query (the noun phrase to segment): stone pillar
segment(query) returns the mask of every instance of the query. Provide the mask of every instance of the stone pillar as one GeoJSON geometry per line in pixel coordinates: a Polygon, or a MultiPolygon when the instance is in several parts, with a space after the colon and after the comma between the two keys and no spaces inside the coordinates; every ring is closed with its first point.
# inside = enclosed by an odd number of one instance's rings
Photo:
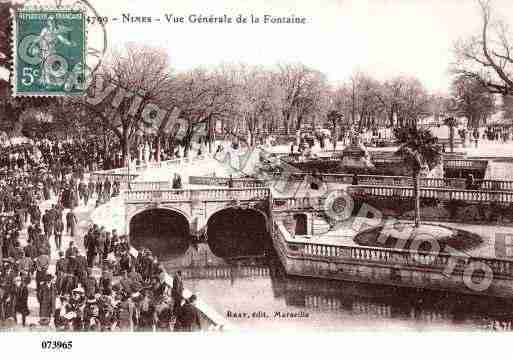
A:
{"type": "Polygon", "coordinates": [[[314,217],[313,213],[305,213],[307,217],[307,235],[313,235],[313,225],[314,217]]]}
{"type": "Polygon", "coordinates": [[[288,232],[290,233],[293,238],[295,235],[296,225],[296,221],[293,216],[292,214],[287,214],[283,220],[283,223],[288,232]]]}

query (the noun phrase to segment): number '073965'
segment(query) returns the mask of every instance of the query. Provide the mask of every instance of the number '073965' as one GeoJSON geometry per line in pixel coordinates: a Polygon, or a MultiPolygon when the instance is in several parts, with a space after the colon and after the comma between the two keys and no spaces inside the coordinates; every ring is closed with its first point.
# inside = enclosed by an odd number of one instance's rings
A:
{"type": "Polygon", "coordinates": [[[72,349],[72,341],[53,341],[47,340],[49,341],[42,341],[41,344],[42,349],[49,350],[68,350],[72,349]]]}

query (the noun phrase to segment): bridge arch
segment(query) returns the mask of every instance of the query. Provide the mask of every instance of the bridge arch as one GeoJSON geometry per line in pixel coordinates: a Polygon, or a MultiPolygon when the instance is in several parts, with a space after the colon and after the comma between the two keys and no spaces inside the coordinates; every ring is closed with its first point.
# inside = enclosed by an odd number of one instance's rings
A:
{"type": "Polygon", "coordinates": [[[190,242],[190,220],[188,216],[180,210],[163,207],[147,207],[134,213],[128,220],[128,227],[130,235],[130,242],[135,248],[139,248],[143,247],[148,248],[154,253],[164,254],[170,252],[186,250],[190,242]]]}
{"type": "Polygon", "coordinates": [[[239,257],[261,255],[265,253],[267,247],[270,243],[269,220],[267,214],[258,209],[247,207],[232,206],[223,208],[214,212],[207,218],[206,225],[206,237],[212,251],[216,256],[223,257],[239,257]]]}

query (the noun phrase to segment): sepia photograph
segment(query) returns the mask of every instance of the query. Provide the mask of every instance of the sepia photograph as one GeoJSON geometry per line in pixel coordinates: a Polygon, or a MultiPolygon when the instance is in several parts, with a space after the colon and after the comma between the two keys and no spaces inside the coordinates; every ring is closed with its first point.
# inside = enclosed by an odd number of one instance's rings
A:
{"type": "Polygon", "coordinates": [[[326,0],[319,1],[267,0],[240,1],[2,0],[0,8],[0,339],[36,335],[38,351],[73,351],[82,333],[120,332],[127,341],[145,333],[160,338],[163,333],[192,332],[201,337],[239,333],[462,333],[473,334],[513,331],[513,2],[507,0],[326,0]]]}

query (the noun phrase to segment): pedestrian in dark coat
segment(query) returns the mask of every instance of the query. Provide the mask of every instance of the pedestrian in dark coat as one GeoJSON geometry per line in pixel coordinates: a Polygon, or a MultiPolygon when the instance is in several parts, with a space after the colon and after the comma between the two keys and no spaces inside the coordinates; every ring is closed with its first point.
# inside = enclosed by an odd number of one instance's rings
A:
{"type": "Polygon", "coordinates": [[[26,326],[26,318],[30,313],[28,305],[28,289],[26,284],[22,282],[21,277],[16,277],[14,283],[13,291],[14,295],[15,305],[15,314],[16,322],[18,322],[17,314],[21,314],[22,320],[22,326],[26,326]]]}
{"type": "Polygon", "coordinates": [[[69,235],[72,237],[74,237],[76,228],[78,222],[76,217],[73,211],[71,209],[66,215],[66,226],[68,235],[69,235]]]}
{"type": "Polygon", "coordinates": [[[59,218],[57,218],[54,223],[54,233],[55,239],[54,237],[56,247],[59,251],[61,249],[62,241],[62,234],[64,229],[64,225],[61,219],[59,218]]]}
{"type": "Polygon", "coordinates": [[[183,298],[183,289],[184,289],[181,271],[177,271],[173,278],[173,280],[171,294],[174,304],[173,311],[176,315],[181,304],[181,302],[183,298]]]}
{"type": "Polygon", "coordinates": [[[85,291],[85,295],[87,298],[94,297],[95,294],[99,291],[97,279],[92,275],[92,271],[89,267],[87,276],[84,280],[83,285],[85,291]]]}
{"type": "Polygon", "coordinates": [[[194,305],[196,300],[196,296],[192,295],[179,309],[177,315],[175,326],[175,331],[183,331],[188,332],[197,331],[201,330],[201,325],[198,311],[197,310],[194,305]]]}
{"type": "Polygon", "coordinates": [[[56,295],[54,286],[52,282],[52,275],[47,275],[44,280],[41,284],[38,291],[37,296],[39,303],[40,308],[39,315],[41,319],[46,318],[50,318],[54,314],[55,306],[55,295],[56,295]]]}

